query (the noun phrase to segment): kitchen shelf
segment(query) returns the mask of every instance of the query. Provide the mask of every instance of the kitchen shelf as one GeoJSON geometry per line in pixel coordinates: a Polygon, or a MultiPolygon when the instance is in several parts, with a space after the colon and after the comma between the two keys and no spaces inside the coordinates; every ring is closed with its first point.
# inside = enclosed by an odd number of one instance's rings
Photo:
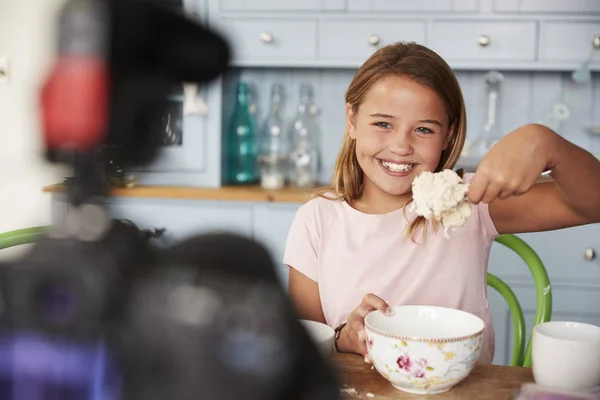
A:
{"type": "MultiPolygon", "coordinates": [[[[110,192],[111,196],[119,197],[142,198],[181,199],[229,201],[256,202],[299,203],[303,203],[307,201],[311,192],[306,190],[287,188],[279,190],[265,190],[257,186],[250,186],[242,187],[226,186],[218,188],[191,187],[177,186],[162,186],[140,185],[132,188],[113,188],[110,192]]],[[[63,184],[53,184],[43,188],[43,192],[50,193],[61,193],[65,190],[63,184]]],[[[541,176],[538,182],[551,182],[552,178],[548,176],[541,176]]]]}
{"type": "MultiPolygon", "coordinates": [[[[218,188],[188,187],[172,186],[152,186],[140,185],[132,188],[113,188],[110,192],[110,196],[121,197],[148,198],[175,199],[210,200],[231,201],[258,202],[304,203],[308,198],[310,191],[297,189],[265,190],[258,186],[236,187],[227,186],[218,188]]],[[[47,193],[62,193],[64,190],[64,184],[55,184],[44,187],[43,191],[47,193]]]]}

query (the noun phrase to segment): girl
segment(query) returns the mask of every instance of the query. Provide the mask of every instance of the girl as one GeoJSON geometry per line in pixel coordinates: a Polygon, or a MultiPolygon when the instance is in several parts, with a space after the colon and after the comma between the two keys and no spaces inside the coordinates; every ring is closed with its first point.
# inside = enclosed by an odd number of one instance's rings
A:
{"type": "Polygon", "coordinates": [[[552,230],[600,221],[600,162],[589,153],[564,139],[548,128],[535,124],[523,126],[500,140],[482,160],[475,174],[466,174],[465,181],[470,183],[468,198],[472,204],[473,214],[466,224],[445,238],[442,231],[404,207],[411,201],[411,183],[422,171],[439,171],[453,168],[461,153],[466,134],[466,113],[460,87],[450,67],[433,51],[414,43],[398,43],[383,48],[372,55],[356,73],[346,93],[346,136],[334,170],[333,185],[299,208],[287,239],[284,261],[290,268],[289,292],[300,317],[326,323],[336,328],[335,346],[338,351],[365,354],[364,316],[375,309],[390,313],[389,305],[425,304],[457,308],[474,314],[485,320],[486,328],[480,362],[491,363],[494,352],[494,332],[487,297],[486,275],[490,247],[498,234],[552,230]],[[553,183],[537,183],[540,173],[550,169],[553,183]]]}

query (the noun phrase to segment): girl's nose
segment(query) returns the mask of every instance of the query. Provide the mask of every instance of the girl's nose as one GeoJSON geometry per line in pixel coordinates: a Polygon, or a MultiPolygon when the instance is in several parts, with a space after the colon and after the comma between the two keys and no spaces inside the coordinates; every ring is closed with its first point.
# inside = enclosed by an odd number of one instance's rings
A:
{"type": "Polygon", "coordinates": [[[412,132],[408,132],[404,130],[395,132],[389,139],[388,147],[391,152],[395,154],[403,156],[412,154],[413,150],[412,141],[412,132]]]}

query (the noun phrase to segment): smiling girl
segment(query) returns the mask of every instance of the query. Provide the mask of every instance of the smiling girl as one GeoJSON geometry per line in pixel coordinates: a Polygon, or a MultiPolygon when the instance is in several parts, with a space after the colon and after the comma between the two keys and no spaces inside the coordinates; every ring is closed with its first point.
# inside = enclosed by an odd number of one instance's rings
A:
{"type": "Polygon", "coordinates": [[[550,129],[534,123],[521,127],[499,141],[482,160],[475,174],[466,174],[465,181],[470,183],[468,196],[473,208],[472,217],[446,240],[443,233],[405,207],[411,200],[411,186],[414,178],[424,171],[439,171],[453,168],[461,153],[466,135],[466,115],[464,102],[458,81],[447,63],[430,49],[414,43],[397,43],[378,50],[357,71],[346,93],[346,135],[334,170],[333,185],[299,208],[288,236],[283,262],[290,267],[289,292],[300,317],[329,324],[337,330],[335,346],[338,351],[365,354],[364,316],[375,309],[390,313],[389,306],[417,304],[451,307],[473,313],[484,320],[486,327],[480,362],[491,363],[494,353],[494,330],[487,298],[486,276],[490,247],[499,234],[551,230],[600,221],[600,162],[589,153],[562,138],[550,129]],[[549,183],[536,183],[541,173],[549,168],[554,181],[549,183]]]}

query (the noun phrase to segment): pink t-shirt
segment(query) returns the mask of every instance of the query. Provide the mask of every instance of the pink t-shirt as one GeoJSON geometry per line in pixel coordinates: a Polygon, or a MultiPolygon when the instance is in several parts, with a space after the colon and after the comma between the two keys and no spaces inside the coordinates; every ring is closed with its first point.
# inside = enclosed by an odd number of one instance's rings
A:
{"type": "MultiPolygon", "coordinates": [[[[480,363],[491,363],[494,355],[494,328],[487,298],[486,275],[490,248],[497,233],[486,204],[473,205],[473,213],[465,225],[457,230],[449,232],[450,239],[445,238],[442,226],[435,233],[429,223],[424,242],[420,239],[415,243],[403,233],[416,214],[401,209],[385,214],[376,215],[363,213],[340,201],[316,198],[300,207],[289,231],[283,262],[318,283],[322,307],[327,324],[334,328],[345,321],[349,313],[358,306],[366,293],[373,293],[392,305],[428,305],[450,307],[473,313],[483,319],[486,325],[480,363]]],[[[464,177],[467,182],[472,178],[470,174],[464,177]]]]}

